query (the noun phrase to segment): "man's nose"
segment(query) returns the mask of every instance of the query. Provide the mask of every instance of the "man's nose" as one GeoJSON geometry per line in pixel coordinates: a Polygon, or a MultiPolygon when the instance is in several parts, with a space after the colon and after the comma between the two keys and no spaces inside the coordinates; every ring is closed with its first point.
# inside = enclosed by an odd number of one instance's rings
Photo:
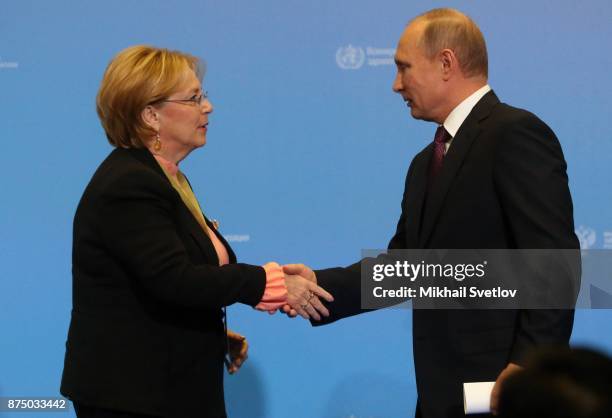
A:
{"type": "Polygon", "coordinates": [[[398,93],[403,89],[403,85],[399,73],[398,73],[395,78],[392,85],[392,90],[397,93],[398,93]]]}

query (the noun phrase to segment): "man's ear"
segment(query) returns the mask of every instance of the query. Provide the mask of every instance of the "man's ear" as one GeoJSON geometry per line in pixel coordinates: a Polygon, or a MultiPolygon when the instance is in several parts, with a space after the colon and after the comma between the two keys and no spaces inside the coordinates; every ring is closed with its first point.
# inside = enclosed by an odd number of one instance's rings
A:
{"type": "Polygon", "coordinates": [[[142,110],[141,115],[142,120],[150,127],[157,132],[159,131],[160,123],[159,113],[157,111],[152,105],[148,105],[142,110]]]}
{"type": "Polygon", "coordinates": [[[451,49],[443,49],[439,54],[439,60],[441,67],[442,75],[444,80],[447,81],[453,73],[457,71],[459,67],[458,66],[459,64],[456,56],[451,49]]]}

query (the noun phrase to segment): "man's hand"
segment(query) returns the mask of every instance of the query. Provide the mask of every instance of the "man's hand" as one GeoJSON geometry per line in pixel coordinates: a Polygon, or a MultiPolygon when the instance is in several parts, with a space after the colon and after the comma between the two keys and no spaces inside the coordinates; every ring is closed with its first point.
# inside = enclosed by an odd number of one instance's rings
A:
{"type": "Polygon", "coordinates": [[[229,348],[229,354],[231,362],[227,367],[229,373],[234,374],[248,358],[248,345],[247,341],[245,337],[228,329],[227,333],[229,348]]]}
{"type": "MultiPolygon", "coordinates": [[[[317,284],[316,276],[314,272],[307,266],[303,264],[288,264],[283,266],[283,270],[285,274],[297,274],[317,284]]],[[[290,304],[285,304],[282,308],[282,312],[286,314],[288,317],[293,318],[297,316],[298,314],[296,310],[291,308],[290,304]]]]}
{"type": "Polygon", "coordinates": [[[504,381],[511,375],[524,368],[514,363],[509,363],[502,371],[498,377],[495,383],[491,393],[490,407],[491,411],[494,415],[498,415],[499,400],[500,394],[504,381]]]}
{"type": "Polygon", "coordinates": [[[302,264],[292,264],[283,266],[283,270],[285,274],[285,281],[288,292],[288,304],[282,308],[284,313],[291,317],[299,315],[306,319],[312,318],[316,320],[321,320],[321,315],[329,317],[329,312],[318,298],[321,297],[329,302],[333,302],[333,296],[316,284],[316,277],[313,271],[308,267],[302,264]]]}

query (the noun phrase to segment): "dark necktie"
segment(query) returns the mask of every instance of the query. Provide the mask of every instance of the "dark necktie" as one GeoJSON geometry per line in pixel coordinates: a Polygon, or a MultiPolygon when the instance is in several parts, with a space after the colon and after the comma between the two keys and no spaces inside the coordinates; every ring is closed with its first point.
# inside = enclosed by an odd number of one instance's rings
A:
{"type": "Polygon", "coordinates": [[[451,135],[447,132],[443,125],[437,128],[434,139],[434,147],[431,162],[430,160],[429,185],[433,184],[433,182],[441,170],[444,157],[445,153],[445,144],[451,139],[451,135]]]}

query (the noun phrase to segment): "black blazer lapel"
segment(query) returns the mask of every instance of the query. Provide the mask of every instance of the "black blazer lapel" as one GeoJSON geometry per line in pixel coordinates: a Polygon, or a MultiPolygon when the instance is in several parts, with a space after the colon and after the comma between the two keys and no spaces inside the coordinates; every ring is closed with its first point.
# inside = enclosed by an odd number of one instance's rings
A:
{"type": "Polygon", "coordinates": [[[431,188],[427,194],[424,208],[422,229],[419,235],[419,248],[425,248],[432,233],[444,203],[445,198],[470,149],[473,142],[478,136],[481,130],[480,125],[480,121],[487,117],[490,113],[493,107],[499,103],[499,100],[493,91],[490,91],[480,100],[472,110],[461,126],[453,139],[452,144],[445,157],[442,168],[438,176],[431,186],[431,188]]]}
{"type": "MultiPolygon", "coordinates": [[[[177,197],[181,202],[183,210],[183,217],[190,226],[189,233],[202,251],[205,257],[211,264],[216,265],[219,263],[218,256],[210,238],[205,233],[200,225],[189,210],[182,201],[178,193],[174,189],[167,177],[153,155],[146,149],[137,149],[133,148],[125,150],[136,159],[159,174],[168,184],[169,187],[176,193],[177,197]]],[[[205,220],[210,228],[225,246],[229,255],[230,263],[236,263],[236,257],[229,245],[221,235],[205,216],[205,220]]]]}
{"type": "Polygon", "coordinates": [[[215,226],[205,217],[205,219],[209,227],[225,247],[228,253],[229,259],[229,263],[232,264],[237,262],[237,258],[230,245],[229,244],[215,226]]]}
{"type": "Polygon", "coordinates": [[[127,152],[134,158],[157,173],[159,175],[172,187],[170,182],[166,176],[162,169],[155,159],[155,158],[148,150],[144,148],[138,149],[135,148],[125,149],[126,153],[127,152]]]}

